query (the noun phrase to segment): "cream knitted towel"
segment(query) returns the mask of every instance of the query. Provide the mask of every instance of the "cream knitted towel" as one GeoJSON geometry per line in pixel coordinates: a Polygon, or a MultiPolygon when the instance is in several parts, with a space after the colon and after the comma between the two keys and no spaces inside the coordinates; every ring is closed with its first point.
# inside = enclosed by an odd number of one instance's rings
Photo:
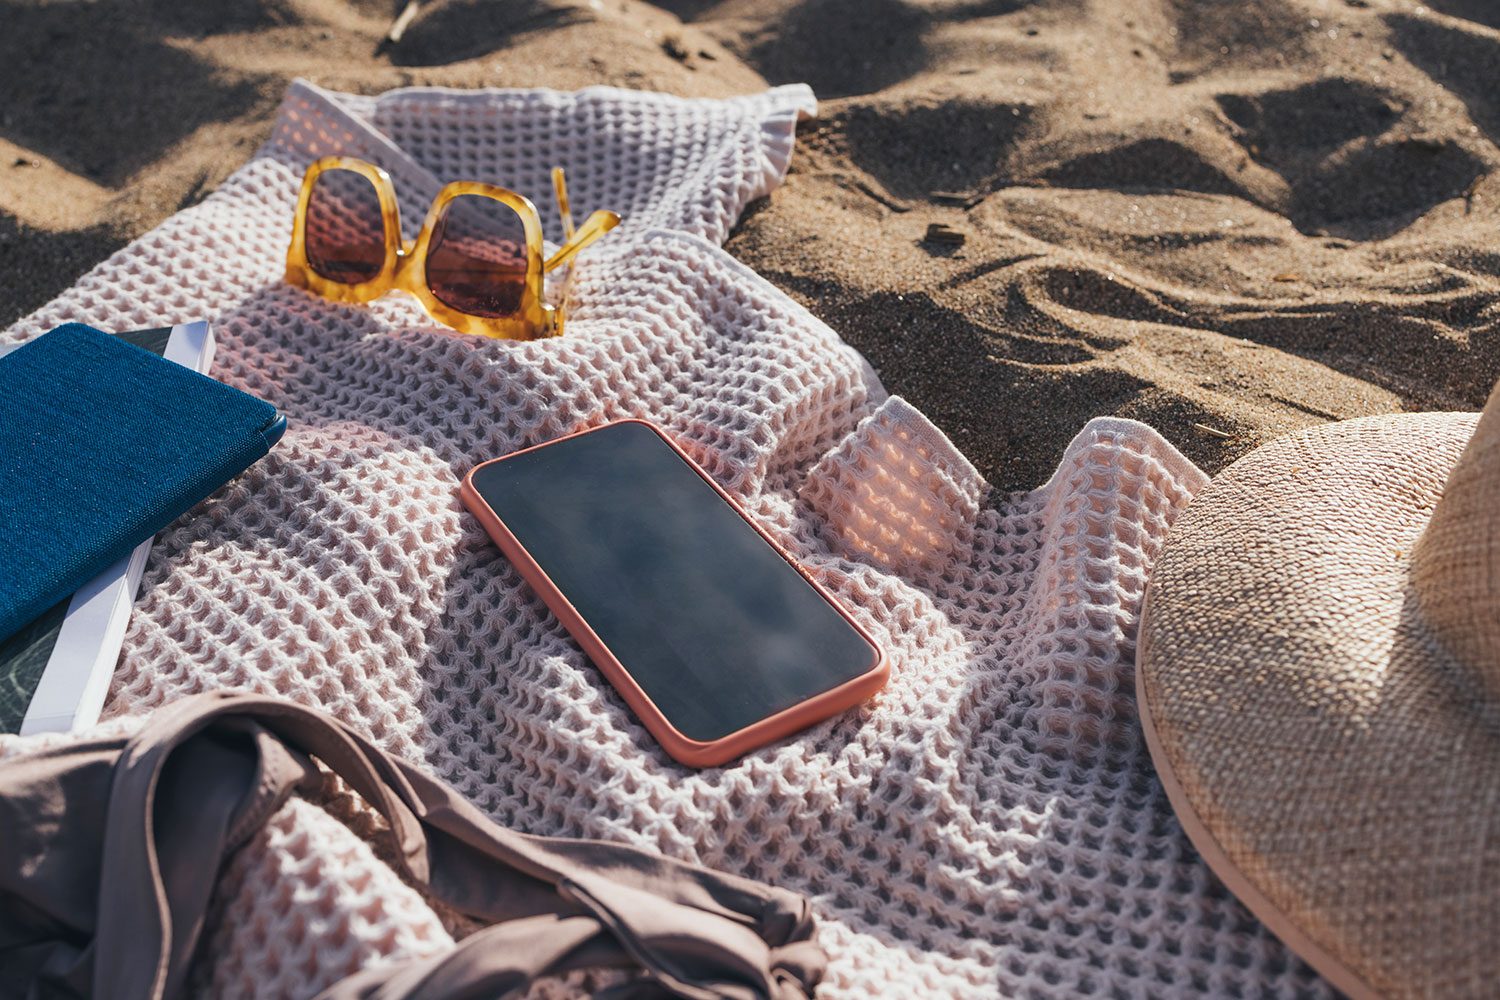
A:
{"type": "MultiPolygon", "coordinates": [[[[813,897],[831,962],[824,996],[1278,994],[1325,990],[1210,877],[1173,820],[1140,738],[1131,681],[1137,615],[1146,573],[1171,521],[1206,478],[1145,425],[1106,418],[1089,423],[1041,490],[995,501],[973,468],[919,412],[884,392],[868,364],[823,324],[718,248],[741,211],[785,175],[797,117],[814,109],[804,86],[731,101],[693,101],[600,88],[577,93],[403,90],[370,100],[293,85],[268,144],[212,196],[124,249],[3,337],[22,340],[69,319],[118,330],[205,316],[216,323],[219,377],[276,403],[291,429],[271,455],[158,538],[106,711],[127,718],[198,690],[231,687],[284,695],[327,709],[458,788],[502,823],[524,831],[620,840],[787,887],[813,897]],[[458,480],[474,463],[608,419],[634,415],[658,420],[854,611],[891,654],[892,682],[872,703],[723,769],[691,773],[667,759],[456,500],[458,480]],[[476,177],[532,193],[557,240],[546,169],[566,165],[578,212],[614,207],[627,221],[583,256],[568,336],[520,344],[453,335],[400,295],[366,306],[338,306],[281,282],[299,175],[312,158],[337,151],[373,159],[393,175],[409,229],[443,181],[476,177]]],[[[321,805],[294,799],[230,867],[199,971],[199,991],[223,997],[304,997],[366,963],[447,949],[460,929],[396,879],[365,842],[368,816],[338,797],[321,805]]]]}

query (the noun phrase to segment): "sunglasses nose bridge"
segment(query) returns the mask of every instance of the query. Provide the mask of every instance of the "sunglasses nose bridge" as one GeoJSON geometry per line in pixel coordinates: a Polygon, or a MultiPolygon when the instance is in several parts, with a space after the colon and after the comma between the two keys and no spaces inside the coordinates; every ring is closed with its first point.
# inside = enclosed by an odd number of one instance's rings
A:
{"type": "Polygon", "coordinates": [[[392,270],[392,278],[400,277],[412,264],[414,260],[417,241],[404,239],[398,236],[395,242],[394,264],[392,270]]]}

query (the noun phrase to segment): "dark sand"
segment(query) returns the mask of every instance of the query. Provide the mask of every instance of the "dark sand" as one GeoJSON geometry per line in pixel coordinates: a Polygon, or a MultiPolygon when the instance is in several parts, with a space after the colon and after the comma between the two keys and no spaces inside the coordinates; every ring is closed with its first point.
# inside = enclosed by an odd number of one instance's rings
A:
{"type": "Polygon", "coordinates": [[[1445,0],[1426,7],[1394,0],[1058,0],[677,2],[429,2],[398,47],[373,54],[399,3],[371,0],[0,2],[0,69],[0,325],[43,303],[114,249],[207,193],[252,153],[291,76],[367,94],[406,84],[581,87],[595,82],[713,97],[806,80],[823,100],[820,119],[805,124],[789,183],[748,213],[728,249],[808,306],[869,357],[889,387],[927,411],[1000,489],[1029,488],[1044,481],[1068,440],[1090,416],[1113,414],[1149,421],[1210,472],[1283,431],[1332,419],[1403,410],[1479,408],[1500,367],[1500,2],[1445,0]]]}

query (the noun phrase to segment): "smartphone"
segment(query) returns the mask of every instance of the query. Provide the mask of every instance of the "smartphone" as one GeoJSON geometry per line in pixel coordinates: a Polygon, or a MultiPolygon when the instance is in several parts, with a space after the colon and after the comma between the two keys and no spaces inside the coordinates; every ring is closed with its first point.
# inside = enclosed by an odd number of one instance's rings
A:
{"type": "Polygon", "coordinates": [[[889,672],[883,653],[867,632],[656,425],[632,418],[603,425],[476,466],[462,483],[461,499],[670,756],[689,767],[717,766],[857,705],[883,687],[889,672]]]}

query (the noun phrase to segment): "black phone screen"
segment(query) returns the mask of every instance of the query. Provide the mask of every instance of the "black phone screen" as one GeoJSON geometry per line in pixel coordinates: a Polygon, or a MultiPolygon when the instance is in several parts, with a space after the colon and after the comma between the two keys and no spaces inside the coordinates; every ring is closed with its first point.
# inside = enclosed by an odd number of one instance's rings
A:
{"type": "Polygon", "coordinates": [[[494,462],[474,471],[474,488],[669,721],[681,734],[698,741],[713,741],[871,671],[878,651],[649,425],[625,421],[494,462]]]}

